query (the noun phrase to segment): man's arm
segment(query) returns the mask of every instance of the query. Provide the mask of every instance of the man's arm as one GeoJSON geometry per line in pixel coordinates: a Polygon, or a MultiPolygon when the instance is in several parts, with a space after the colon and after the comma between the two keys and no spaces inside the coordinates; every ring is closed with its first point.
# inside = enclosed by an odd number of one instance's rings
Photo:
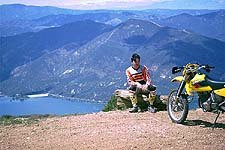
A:
{"type": "Polygon", "coordinates": [[[151,85],[152,83],[152,82],[148,68],[145,66],[144,65],[143,74],[143,75],[146,81],[146,85],[151,85]]]}

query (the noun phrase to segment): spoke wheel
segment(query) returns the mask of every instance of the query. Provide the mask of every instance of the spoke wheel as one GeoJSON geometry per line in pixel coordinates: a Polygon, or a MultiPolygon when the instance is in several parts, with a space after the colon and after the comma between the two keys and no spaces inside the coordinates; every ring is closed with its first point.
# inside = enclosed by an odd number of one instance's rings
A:
{"type": "Polygon", "coordinates": [[[186,120],[188,113],[189,107],[187,98],[185,98],[182,96],[181,95],[179,99],[178,97],[177,103],[176,100],[177,90],[173,90],[170,94],[168,98],[167,105],[167,111],[170,118],[173,122],[178,123],[182,123],[186,120]]]}

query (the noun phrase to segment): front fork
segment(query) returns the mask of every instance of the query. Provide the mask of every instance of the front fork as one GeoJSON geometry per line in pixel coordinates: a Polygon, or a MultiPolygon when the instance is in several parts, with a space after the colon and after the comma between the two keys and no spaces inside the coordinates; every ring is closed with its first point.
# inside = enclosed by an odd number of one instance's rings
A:
{"type": "Polygon", "coordinates": [[[178,91],[176,97],[175,104],[178,104],[178,102],[184,88],[185,88],[186,82],[187,81],[182,80],[178,89],[178,91]]]}

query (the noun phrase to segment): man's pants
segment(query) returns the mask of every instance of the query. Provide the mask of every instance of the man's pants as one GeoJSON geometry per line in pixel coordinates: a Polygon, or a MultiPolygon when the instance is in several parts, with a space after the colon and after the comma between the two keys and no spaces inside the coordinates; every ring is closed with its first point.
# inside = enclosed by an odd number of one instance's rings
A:
{"type": "Polygon", "coordinates": [[[146,95],[149,103],[151,104],[149,105],[153,105],[154,102],[156,98],[156,87],[152,85],[149,85],[149,86],[143,89],[144,88],[134,87],[129,88],[133,91],[134,91],[134,95],[130,97],[130,99],[132,103],[133,106],[137,106],[138,100],[140,100],[139,97],[140,99],[142,95],[146,95]]]}

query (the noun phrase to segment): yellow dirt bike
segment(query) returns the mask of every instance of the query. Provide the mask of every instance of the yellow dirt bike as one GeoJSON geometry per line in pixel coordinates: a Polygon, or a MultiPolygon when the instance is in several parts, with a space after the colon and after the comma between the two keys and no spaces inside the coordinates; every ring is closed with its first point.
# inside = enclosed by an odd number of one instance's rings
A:
{"type": "Polygon", "coordinates": [[[214,80],[207,76],[203,71],[209,72],[215,67],[211,67],[207,65],[191,64],[187,64],[186,66],[178,67],[173,67],[172,70],[172,74],[174,74],[183,71],[181,76],[177,76],[170,81],[175,82],[180,82],[178,89],[176,90],[171,91],[168,98],[167,107],[168,114],[171,120],[176,123],[183,123],[186,119],[188,114],[189,108],[189,104],[193,99],[195,91],[196,92],[198,96],[198,101],[199,107],[203,109],[204,112],[213,112],[218,114],[214,122],[214,126],[221,112],[225,112],[225,82],[217,81],[214,80]]]}

